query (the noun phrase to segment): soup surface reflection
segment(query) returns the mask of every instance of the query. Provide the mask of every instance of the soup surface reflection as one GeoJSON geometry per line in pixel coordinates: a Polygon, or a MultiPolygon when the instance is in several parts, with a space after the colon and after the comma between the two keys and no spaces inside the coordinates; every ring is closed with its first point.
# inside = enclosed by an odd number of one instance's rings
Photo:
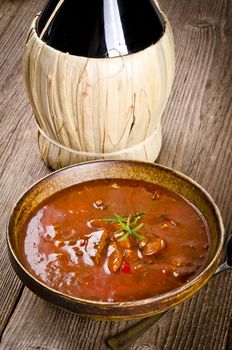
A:
{"type": "Polygon", "coordinates": [[[206,221],[196,208],[179,195],[163,187],[142,181],[114,179],[110,180],[98,180],[79,184],[61,191],[49,198],[36,209],[27,224],[22,241],[22,247],[24,262],[31,273],[48,286],[69,295],[86,299],[102,301],[126,301],[137,300],[159,295],[179,287],[190,280],[206,262],[209,252],[209,233],[206,221]]]}

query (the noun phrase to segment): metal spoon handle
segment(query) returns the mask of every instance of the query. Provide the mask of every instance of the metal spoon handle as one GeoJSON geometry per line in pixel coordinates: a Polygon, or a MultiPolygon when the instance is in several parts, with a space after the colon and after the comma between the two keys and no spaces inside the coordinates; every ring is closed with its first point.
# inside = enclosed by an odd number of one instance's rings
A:
{"type": "Polygon", "coordinates": [[[227,261],[226,261],[220,265],[216,270],[214,273],[214,276],[223,271],[231,268],[232,267],[228,265],[227,261]]]}
{"type": "Polygon", "coordinates": [[[226,251],[226,258],[225,262],[222,263],[217,269],[214,274],[215,275],[225,270],[230,269],[232,268],[232,235],[230,235],[227,240],[226,245],[225,243],[226,251]]]}
{"type": "Polygon", "coordinates": [[[127,348],[130,345],[140,336],[160,319],[167,311],[161,313],[144,319],[140,321],[131,327],[124,331],[111,338],[110,338],[106,341],[109,346],[112,350],[123,350],[127,348]]]}

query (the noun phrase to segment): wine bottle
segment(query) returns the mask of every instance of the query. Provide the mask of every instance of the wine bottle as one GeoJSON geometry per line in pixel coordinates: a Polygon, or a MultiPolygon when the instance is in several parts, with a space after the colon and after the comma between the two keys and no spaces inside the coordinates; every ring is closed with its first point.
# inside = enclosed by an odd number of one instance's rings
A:
{"type": "Polygon", "coordinates": [[[45,7],[40,16],[37,27],[38,34],[42,40],[52,47],[62,52],[68,53],[73,55],[96,58],[121,56],[137,52],[144,49],[157,42],[164,32],[164,23],[159,11],[156,6],[154,0],[54,0],[50,0],[45,7]]]}

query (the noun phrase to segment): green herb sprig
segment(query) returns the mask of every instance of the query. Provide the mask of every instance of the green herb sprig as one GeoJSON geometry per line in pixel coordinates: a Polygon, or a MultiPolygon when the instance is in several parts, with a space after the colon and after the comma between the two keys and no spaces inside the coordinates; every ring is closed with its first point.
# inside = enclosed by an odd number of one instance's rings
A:
{"type": "Polygon", "coordinates": [[[136,224],[141,218],[145,213],[141,212],[134,215],[131,215],[131,214],[127,217],[122,217],[118,214],[114,214],[115,218],[103,219],[102,220],[106,222],[108,222],[115,223],[119,225],[120,229],[114,232],[115,234],[118,233],[124,232],[125,234],[117,241],[122,241],[124,240],[130,235],[134,236],[140,239],[145,239],[145,237],[144,237],[137,232],[142,228],[144,224],[140,223],[139,225],[135,226],[136,224]]]}

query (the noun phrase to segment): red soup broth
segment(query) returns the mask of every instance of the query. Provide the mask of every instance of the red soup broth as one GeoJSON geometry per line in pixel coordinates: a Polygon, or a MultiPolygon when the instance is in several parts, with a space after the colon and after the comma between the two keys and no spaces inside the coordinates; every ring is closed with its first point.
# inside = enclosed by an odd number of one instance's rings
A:
{"type": "Polygon", "coordinates": [[[194,206],[181,196],[161,186],[137,180],[108,179],[87,182],[68,188],[57,193],[46,200],[34,211],[25,227],[21,246],[24,262],[31,273],[48,286],[71,296],[98,301],[125,301],[138,300],[155,296],[175,289],[186,283],[197,274],[208,258],[210,241],[208,226],[203,216],[194,206]],[[119,218],[116,214],[120,216],[120,223],[116,222],[119,218]]]}

